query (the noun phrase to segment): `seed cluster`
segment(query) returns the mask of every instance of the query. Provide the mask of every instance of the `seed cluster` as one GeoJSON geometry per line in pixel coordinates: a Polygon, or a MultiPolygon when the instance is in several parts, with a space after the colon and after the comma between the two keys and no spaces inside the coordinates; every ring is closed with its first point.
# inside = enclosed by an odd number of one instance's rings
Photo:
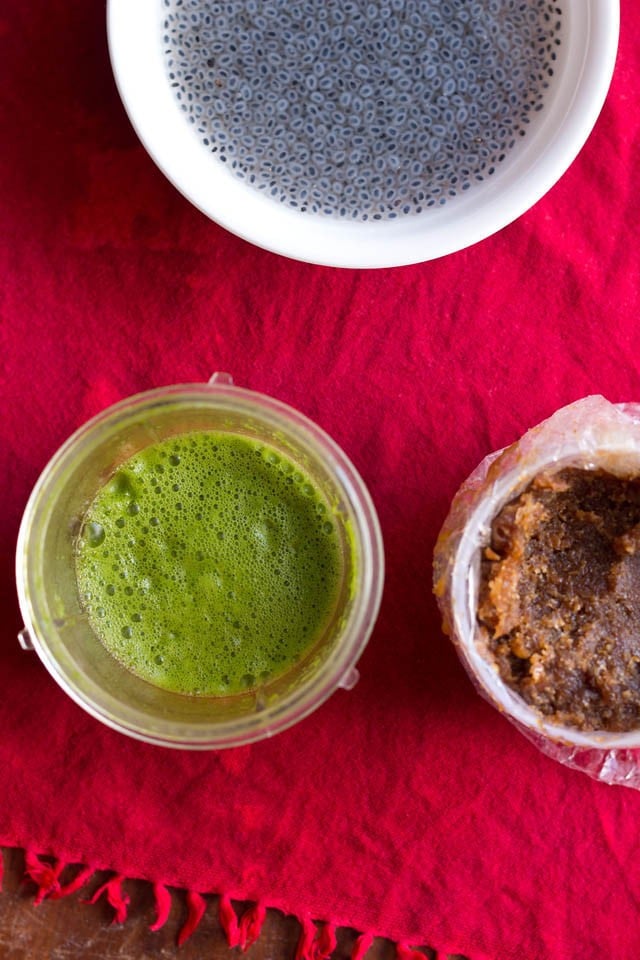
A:
{"type": "Polygon", "coordinates": [[[439,205],[491,176],[530,124],[534,113],[542,109],[553,76],[562,23],[561,7],[547,0],[233,0],[163,0],[163,41],[168,75],[178,101],[206,147],[241,178],[277,201],[299,211],[363,221],[391,219],[439,205]]]}

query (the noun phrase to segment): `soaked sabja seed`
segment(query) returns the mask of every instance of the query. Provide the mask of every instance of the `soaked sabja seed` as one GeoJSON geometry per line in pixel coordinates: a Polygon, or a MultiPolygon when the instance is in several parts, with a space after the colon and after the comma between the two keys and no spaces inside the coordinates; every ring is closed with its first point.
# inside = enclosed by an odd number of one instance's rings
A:
{"type": "Polygon", "coordinates": [[[301,212],[362,221],[392,219],[439,206],[491,176],[529,128],[533,116],[543,108],[559,54],[562,8],[548,0],[313,0],[293,3],[288,0],[162,0],[162,33],[168,75],[179,104],[208,150],[238,177],[280,203],[301,212]]]}

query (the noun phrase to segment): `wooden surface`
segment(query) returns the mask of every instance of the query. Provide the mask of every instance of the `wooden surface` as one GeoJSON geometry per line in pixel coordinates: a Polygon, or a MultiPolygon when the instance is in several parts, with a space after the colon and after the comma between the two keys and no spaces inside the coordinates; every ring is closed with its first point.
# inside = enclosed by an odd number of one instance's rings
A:
{"type": "MultiPolygon", "coordinates": [[[[199,926],[190,939],[178,949],[176,938],[186,916],[184,897],[180,891],[172,891],[172,908],[168,921],[161,930],[153,932],[148,928],[155,918],[155,906],[151,886],[145,882],[126,881],[126,891],[131,899],[127,921],[121,926],[112,924],[113,911],[103,898],[94,905],[82,903],[110,874],[96,874],[80,892],[58,901],[44,901],[36,907],[34,903],[35,884],[24,880],[24,859],[21,851],[6,848],[2,853],[4,864],[3,891],[0,895],[0,960],[148,960],[194,960],[205,957],[209,960],[233,960],[241,955],[237,949],[230,951],[218,920],[216,898],[211,897],[209,906],[199,926]]],[[[269,911],[260,938],[244,955],[249,960],[294,960],[299,936],[299,922],[276,911],[269,911]]],[[[338,945],[331,960],[349,960],[351,949],[357,935],[356,931],[339,929],[338,945]]],[[[367,955],[367,960],[395,960],[394,944],[377,938],[367,955]]],[[[421,948],[427,960],[435,956],[428,948],[421,948]]],[[[465,960],[458,956],[450,960],[465,960]]]]}

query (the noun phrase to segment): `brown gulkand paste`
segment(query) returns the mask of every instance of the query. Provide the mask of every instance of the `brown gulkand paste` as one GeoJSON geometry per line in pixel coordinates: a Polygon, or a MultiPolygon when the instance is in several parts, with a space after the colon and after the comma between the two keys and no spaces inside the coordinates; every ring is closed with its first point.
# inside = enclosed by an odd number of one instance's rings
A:
{"type": "Polygon", "coordinates": [[[538,712],[560,724],[586,730],[624,731],[640,727],[640,479],[623,479],[601,471],[571,468],[551,474],[540,474],[518,498],[504,507],[493,521],[490,545],[484,553],[478,614],[489,648],[497,663],[502,679],[538,712]]]}

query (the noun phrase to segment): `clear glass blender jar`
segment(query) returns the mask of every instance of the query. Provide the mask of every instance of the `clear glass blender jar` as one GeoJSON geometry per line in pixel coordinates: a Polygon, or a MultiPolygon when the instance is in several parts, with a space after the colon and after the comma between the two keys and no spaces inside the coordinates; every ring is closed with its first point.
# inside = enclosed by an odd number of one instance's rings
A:
{"type": "Polygon", "coordinates": [[[19,600],[25,627],[20,636],[22,646],[33,648],[56,681],[87,712],[118,731],[154,744],[195,749],[231,747],[268,737],[296,723],[323,703],[339,687],[351,688],[359,677],[355,665],[373,629],[380,603],[384,577],[383,545],[376,511],[361,477],[344,453],[327,434],[301,413],[270,397],[234,386],[229,375],[216,374],[208,384],[175,385],[135,395],[103,411],[73,434],[54,455],[37,482],[24,512],[18,540],[16,567],[19,600]],[[250,691],[223,697],[188,696],[157,688],[126,670],[106,649],[92,629],[80,599],[75,574],[75,549],[84,514],[98,491],[122,463],[147,446],[176,435],[202,430],[227,431],[261,441],[280,451],[309,476],[332,509],[344,559],[343,581],[336,616],[302,659],[282,675],[250,691]]]}

